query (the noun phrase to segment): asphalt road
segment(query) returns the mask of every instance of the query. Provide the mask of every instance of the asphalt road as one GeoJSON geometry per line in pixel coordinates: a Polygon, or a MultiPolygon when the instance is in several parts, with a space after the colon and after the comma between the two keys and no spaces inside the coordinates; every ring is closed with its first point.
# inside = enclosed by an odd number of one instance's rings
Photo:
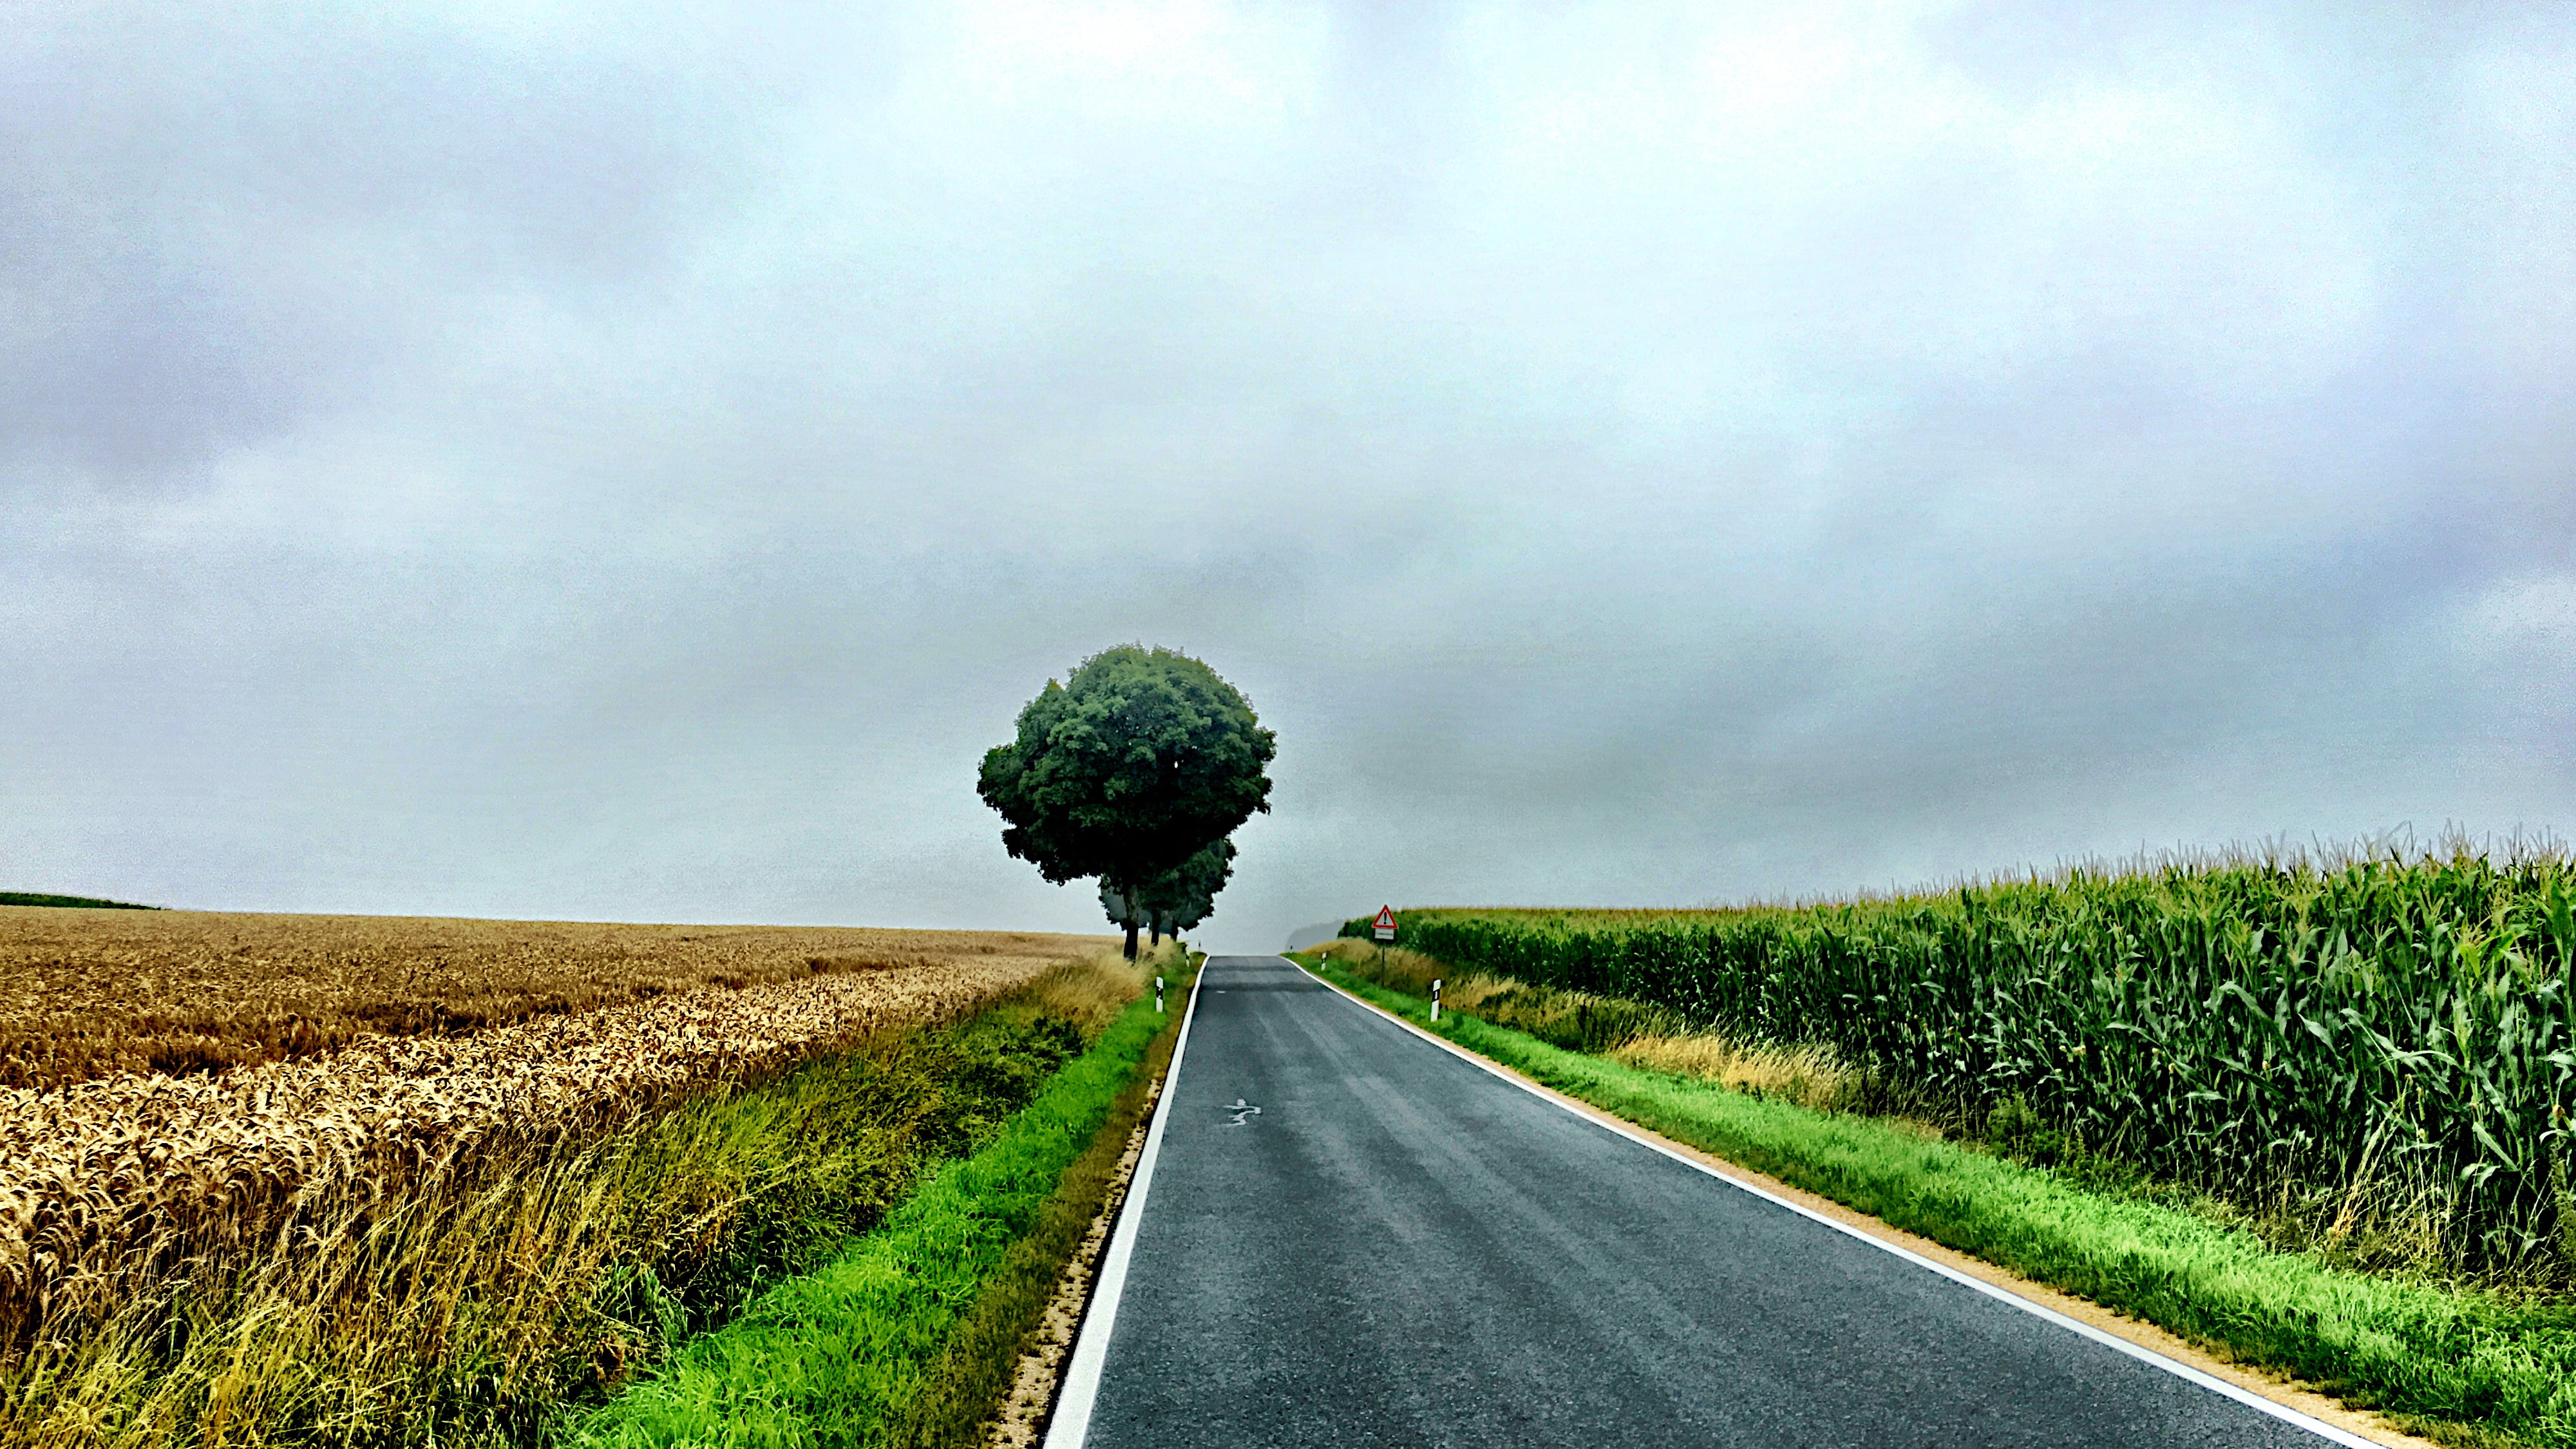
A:
{"type": "MultiPolygon", "coordinates": [[[[1513,1086],[1325,988],[1277,957],[1222,957],[1209,961],[1106,1338],[1086,1430],[1089,1449],[1354,1445],[1913,1446],[2316,1446],[2327,1441],[1691,1168],[1513,1086]]],[[[1070,1392],[1050,1444],[1069,1443],[1082,1421],[1070,1392]]]]}

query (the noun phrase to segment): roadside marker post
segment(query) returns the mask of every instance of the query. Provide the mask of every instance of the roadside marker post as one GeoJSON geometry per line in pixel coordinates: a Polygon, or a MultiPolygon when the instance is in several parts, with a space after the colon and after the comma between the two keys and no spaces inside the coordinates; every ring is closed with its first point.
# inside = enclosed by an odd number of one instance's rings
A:
{"type": "Polygon", "coordinates": [[[1156,1008],[1159,1013],[1165,1013],[1164,997],[1165,985],[1163,977],[1159,975],[1155,978],[1156,1008]]]}
{"type": "Polygon", "coordinates": [[[1430,1020],[1435,1023],[1439,1020],[1440,1004],[1441,980],[1435,978],[1431,985],[1430,1020]]]}

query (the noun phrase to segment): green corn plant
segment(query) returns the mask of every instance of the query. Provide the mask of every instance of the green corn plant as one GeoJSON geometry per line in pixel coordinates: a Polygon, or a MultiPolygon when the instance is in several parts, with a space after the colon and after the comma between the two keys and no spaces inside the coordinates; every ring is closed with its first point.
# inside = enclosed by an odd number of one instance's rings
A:
{"type": "Polygon", "coordinates": [[[2468,1269],[2566,1274],[2563,1161],[2576,1082],[2576,870],[2556,851],[2487,852],[2456,848],[2320,861],[2278,858],[2180,862],[1972,885],[1935,896],[1701,912],[1414,910],[1398,915],[1406,945],[1466,969],[1659,1006],[1737,1039],[1820,1045],[1971,1122],[2012,1100],[2087,1149],[2229,1198],[2294,1198],[2339,1232],[2364,1218],[2417,1214],[2448,1261],[2468,1269]]]}

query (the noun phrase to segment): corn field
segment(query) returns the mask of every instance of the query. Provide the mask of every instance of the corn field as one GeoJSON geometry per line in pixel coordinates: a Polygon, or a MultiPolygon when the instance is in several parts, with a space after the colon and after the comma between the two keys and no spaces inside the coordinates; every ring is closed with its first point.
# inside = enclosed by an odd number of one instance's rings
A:
{"type": "Polygon", "coordinates": [[[2563,1277],[2576,1247],[2568,1177],[2568,1118],[2576,1093],[2576,1006],[2568,987],[2576,950],[2576,870],[2557,852],[2488,853],[2459,848],[2319,862],[2299,856],[2184,863],[1968,886],[1946,894],[1829,905],[1690,912],[1416,910],[1399,914],[1402,943],[1462,968],[1664,1006],[1734,1039],[1817,1045],[1969,1120],[1994,1108],[2029,1115],[2087,1149],[2239,1201],[2287,1198],[2333,1234],[2404,1216],[2455,1266],[2563,1277]]]}
{"type": "Polygon", "coordinates": [[[822,1048],[890,1027],[951,1019],[1099,947],[1098,938],[940,935],[947,951],[915,951],[908,962],[857,972],[799,959],[800,979],[681,992],[448,1036],[369,1034],[326,1054],[187,1075],[121,1073],[48,1089],[0,1088],[0,1339],[106,1314],[122,1299],[191,1265],[289,1245],[300,1225],[380,1197],[500,1136],[522,1143],[613,1123],[694,1087],[792,1064],[822,1048]]]}

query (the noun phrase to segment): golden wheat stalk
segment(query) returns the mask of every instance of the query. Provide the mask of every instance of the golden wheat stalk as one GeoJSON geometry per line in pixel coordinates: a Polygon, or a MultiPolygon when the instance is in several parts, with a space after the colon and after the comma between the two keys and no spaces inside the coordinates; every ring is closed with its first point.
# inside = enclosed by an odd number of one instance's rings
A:
{"type": "Polygon", "coordinates": [[[123,1074],[50,1090],[0,1089],[0,1292],[55,1308],[73,1300],[97,1300],[168,1253],[264,1234],[294,1220],[297,1203],[372,1187],[379,1191],[499,1130],[543,1134],[623,1115],[676,1092],[731,1075],[770,1069],[887,1026],[944,1019],[1020,986],[1066,959],[1062,954],[991,954],[730,989],[721,987],[504,1026],[460,1037],[372,1036],[324,1056],[246,1065],[212,1075],[123,1074]]]}

